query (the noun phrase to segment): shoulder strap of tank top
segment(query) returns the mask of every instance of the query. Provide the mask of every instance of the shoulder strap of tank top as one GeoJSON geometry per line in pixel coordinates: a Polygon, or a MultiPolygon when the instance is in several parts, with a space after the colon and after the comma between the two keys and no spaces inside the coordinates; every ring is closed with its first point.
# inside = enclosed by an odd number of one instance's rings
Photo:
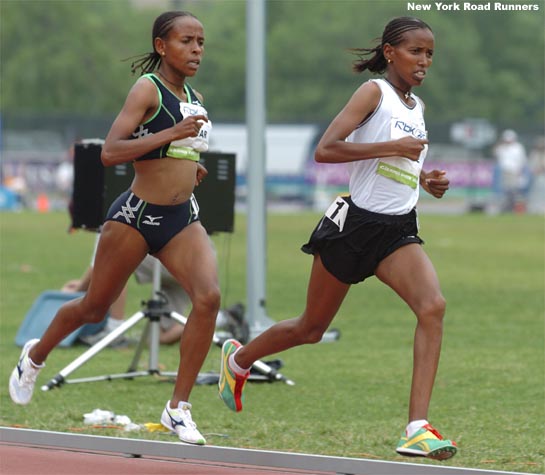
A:
{"type": "Polygon", "coordinates": [[[193,104],[202,105],[201,102],[189,84],[185,83],[184,88],[187,98],[188,102],[192,103],[193,104]]]}

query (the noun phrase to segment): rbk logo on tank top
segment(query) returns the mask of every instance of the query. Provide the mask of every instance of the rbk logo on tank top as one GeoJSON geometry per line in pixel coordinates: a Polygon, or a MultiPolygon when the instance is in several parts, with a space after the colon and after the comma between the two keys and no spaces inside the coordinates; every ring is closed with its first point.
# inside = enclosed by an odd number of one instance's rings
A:
{"type": "Polygon", "coordinates": [[[415,138],[420,139],[427,139],[427,131],[420,128],[418,128],[422,125],[412,125],[400,119],[394,118],[392,120],[392,139],[396,135],[401,134],[401,136],[411,135],[415,138]]]}

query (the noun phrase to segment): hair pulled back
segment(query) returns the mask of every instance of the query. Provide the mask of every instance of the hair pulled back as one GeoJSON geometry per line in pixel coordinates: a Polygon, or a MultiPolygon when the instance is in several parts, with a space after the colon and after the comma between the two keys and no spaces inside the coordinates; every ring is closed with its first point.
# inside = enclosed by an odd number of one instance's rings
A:
{"type": "Polygon", "coordinates": [[[403,34],[409,31],[417,29],[432,29],[423,21],[414,17],[395,17],[385,27],[381,38],[378,38],[374,41],[378,42],[377,46],[373,48],[354,48],[350,50],[360,58],[353,63],[353,70],[356,72],[362,72],[366,70],[377,74],[381,74],[386,70],[387,62],[382,50],[385,44],[389,44],[393,46],[400,44],[403,40],[403,34]],[[373,55],[366,59],[363,57],[373,55]]]}
{"type": "Polygon", "coordinates": [[[196,18],[192,13],[185,11],[169,11],[158,16],[154,22],[152,32],[152,52],[136,56],[137,59],[131,63],[131,71],[134,75],[137,70],[140,70],[140,75],[152,72],[157,68],[161,61],[161,56],[155,49],[155,38],[165,39],[172,28],[176,19],[180,17],[189,17],[196,18]]]}

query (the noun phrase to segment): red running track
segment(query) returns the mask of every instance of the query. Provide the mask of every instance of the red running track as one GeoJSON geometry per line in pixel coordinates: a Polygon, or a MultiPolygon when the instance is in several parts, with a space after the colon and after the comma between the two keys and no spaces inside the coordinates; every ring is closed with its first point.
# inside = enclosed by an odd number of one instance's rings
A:
{"type": "Polygon", "coordinates": [[[87,451],[68,450],[59,448],[34,447],[14,444],[0,443],[0,474],[5,475],[126,475],[219,475],[327,475],[333,472],[313,472],[297,470],[247,466],[243,465],[225,464],[218,462],[206,462],[198,460],[186,460],[151,457],[142,457],[136,458],[118,454],[87,451]]]}

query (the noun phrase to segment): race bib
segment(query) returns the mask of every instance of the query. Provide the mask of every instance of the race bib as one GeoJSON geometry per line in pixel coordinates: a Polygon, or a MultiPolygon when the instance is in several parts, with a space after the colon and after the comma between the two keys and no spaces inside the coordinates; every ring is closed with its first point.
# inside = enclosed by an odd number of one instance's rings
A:
{"type": "MultiPolygon", "coordinates": [[[[172,158],[178,158],[198,161],[200,156],[198,152],[206,152],[209,147],[209,138],[212,127],[211,121],[204,121],[203,119],[201,128],[197,137],[188,137],[183,139],[172,141],[166,154],[172,158]]],[[[180,111],[183,118],[196,115],[202,115],[207,116],[207,112],[205,108],[199,105],[195,104],[180,102],[180,111]]]]}
{"type": "Polygon", "coordinates": [[[196,115],[201,115],[208,116],[206,109],[200,105],[190,103],[180,102],[180,111],[183,118],[196,115]]]}
{"type": "Polygon", "coordinates": [[[200,121],[202,125],[198,135],[195,139],[193,147],[196,151],[201,152],[206,152],[209,147],[209,138],[212,128],[212,123],[209,119],[208,121],[200,121]]]}
{"type": "Polygon", "coordinates": [[[343,198],[337,197],[334,201],[326,211],[325,216],[339,227],[339,232],[342,232],[344,227],[348,211],[349,205],[343,198]]]}
{"type": "Polygon", "coordinates": [[[377,174],[391,179],[415,189],[417,188],[419,181],[419,176],[404,169],[409,167],[406,167],[402,160],[408,161],[408,159],[399,158],[401,159],[393,159],[390,161],[395,161],[398,166],[381,161],[378,163],[377,170],[377,174]]]}

